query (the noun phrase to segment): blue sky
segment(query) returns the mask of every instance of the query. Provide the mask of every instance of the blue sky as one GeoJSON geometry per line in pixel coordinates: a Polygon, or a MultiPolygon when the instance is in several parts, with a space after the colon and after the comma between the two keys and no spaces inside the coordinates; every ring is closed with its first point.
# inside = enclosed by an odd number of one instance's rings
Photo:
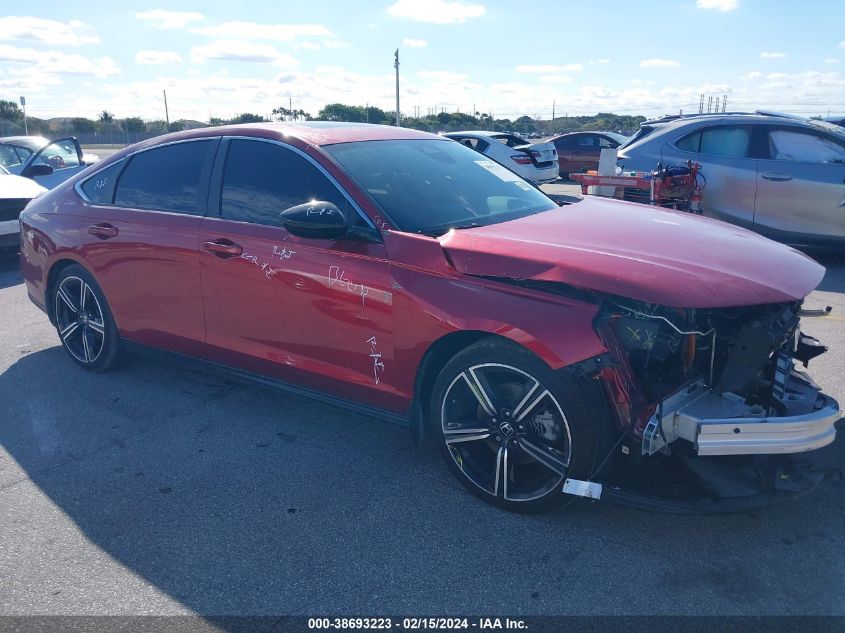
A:
{"type": "Polygon", "coordinates": [[[437,109],[492,112],[496,117],[528,115],[549,118],[553,113],[586,114],[604,111],[650,115],[698,109],[699,95],[728,96],[728,109],[769,108],[810,115],[845,112],[845,15],[839,0],[810,0],[798,4],[784,0],[669,0],[591,2],[564,0],[523,3],[487,0],[404,0],[231,2],[178,0],[169,2],[83,2],[3,3],[17,13],[0,18],[0,98],[16,100],[26,94],[29,113],[38,116],[94,116],[105,108],[122,117],[163,118],[162,90],[167,89],[171,119],[226,117],[245,111],[268,115],[274,107],[289,104],[315,114],[325,103],[373,104],[391,111],[394,106],[393,49],[401,49],[401,109],[405,115],[437,109]]]}

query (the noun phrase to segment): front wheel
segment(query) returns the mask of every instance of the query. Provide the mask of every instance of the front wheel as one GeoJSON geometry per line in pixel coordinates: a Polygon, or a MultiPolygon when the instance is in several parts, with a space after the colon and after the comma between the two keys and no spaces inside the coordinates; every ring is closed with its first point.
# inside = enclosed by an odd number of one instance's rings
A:
{"type": "Polygon", "coordinates": [[[553,509],[568,499],[561,491],[566,478],[585,479],[590,477],[596,453],[597,426],[603,422],[583,385],[575,378],[553,370],[526,349],[507,341],[484,340],[461,351],[444,367],[435,384],[431,412],[435,437],[449,469],[469,490],[489,503],[517,512],[538,512],[553,509]]]}
{"type": "Polygon", "coordinates": [[[119,358],[120,344],[116,326],[104,294],[97,283],[87,270],[78,265],[71,265],[61,272],[53,287],[53,304],[55,325],[63,347],[77,365],[91,371],[105,371],[115,366],[119,358]]]}

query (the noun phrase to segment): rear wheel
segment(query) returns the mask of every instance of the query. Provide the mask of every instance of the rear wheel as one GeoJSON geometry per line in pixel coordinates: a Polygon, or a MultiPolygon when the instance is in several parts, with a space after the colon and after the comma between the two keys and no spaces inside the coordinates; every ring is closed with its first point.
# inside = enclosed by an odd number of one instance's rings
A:
{"type": "Polygon", "coordinates": [[[549,510],[562,504],[567,498],[561,491],[566,478],[588,479],[596,451],[596,425],[601,423],[578,380],[552,370],[529,351],[509,342],[486,339],[458,353],[444,368],[434,386],[431,416],[440,450],[450,470],[473,493],[492,504],[519,512],[535,512],[549,510]]]}
{"type": "Polygon", "coordinates": [[[120,346],[117,330],[104,294],[94,279],[85,269],[78,265],[71,265],[63,270],[53,286],[53,300],[54,320],[59,337],[65,350],[76,364],[90,371],[105,371],[115,366],[119,356],[120,346]]]}

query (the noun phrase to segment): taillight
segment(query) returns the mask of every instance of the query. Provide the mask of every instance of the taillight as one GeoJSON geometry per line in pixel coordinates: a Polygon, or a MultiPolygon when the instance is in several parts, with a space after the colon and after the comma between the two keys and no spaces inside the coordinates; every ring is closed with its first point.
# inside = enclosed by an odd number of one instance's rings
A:
{"type": "Polygon", "coordinates": [[[532,162],[531,157],[525,154],[519,154],[517,155],[511,155],[511,159],[518,164],[523,165],[531,164],[532,162]]]}

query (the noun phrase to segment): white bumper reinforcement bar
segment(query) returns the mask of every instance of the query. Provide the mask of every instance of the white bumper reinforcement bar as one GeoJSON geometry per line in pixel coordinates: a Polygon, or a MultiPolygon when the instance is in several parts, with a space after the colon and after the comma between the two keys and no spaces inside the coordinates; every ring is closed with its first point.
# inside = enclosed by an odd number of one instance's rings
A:
{"type": "Polygon", "coordinates": [[[701,381],[694,382],[666,398],[646,427],[643,439],[643,454],[652,454],[679,438],[692,442],[698,455],[741,455],[798,453],[818,449],[833,442],[836,434],[835,425],[841,415],[837,402],[811,385],[799,379],[792,379],[784,400],[789,414],[784,416],[767,416],[762,407],[748,405],[743,398],[731,393],[715,394],[701,381]]]}

